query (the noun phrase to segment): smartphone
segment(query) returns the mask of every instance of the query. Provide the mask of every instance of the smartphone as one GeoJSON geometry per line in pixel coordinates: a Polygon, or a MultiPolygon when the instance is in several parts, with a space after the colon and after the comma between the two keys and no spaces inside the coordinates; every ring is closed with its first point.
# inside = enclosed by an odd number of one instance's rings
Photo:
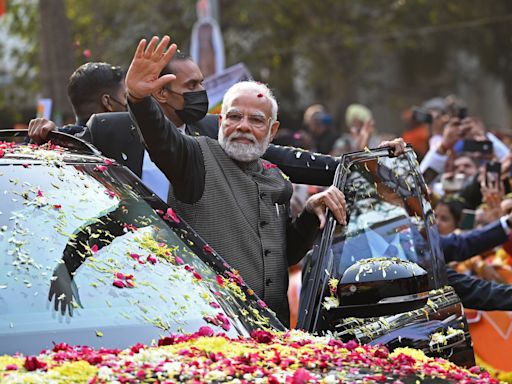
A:
{"type": "Polygon", "coordinates": [[[433,169],[429,167],[423,172],[423,176],[426,184],[429,185],[435,180],[438,175],[438,172],[433,169]]]}
{"type": "Polygon", "coordinates": [[[492,154],[493,152],[493,146],[492,142],[488,140],[480,141],[469,139],[464,139],[463,142],[461,150],[463,152],[478,152],[484,154],[492,154]]]}
{"type": "Polygon", "coordinates": [[[485,183],[487,187],[495,188],[499,182],[500,181],[501,171],[501,163],[496,161],[491,161],[486,164],[485,183]]]}
{"type": "Polygon", "coordinates": [[[468,111],[466,107],[461,107],[458,109],[457,116],[460,120],[461,120],[465,119],[468,115],[468,111]]]}
{"type": "Polygon", "coordinates": [[[474,228],[475,220],[475,216],[476,210],[464,209],[463,208],[460,221],[458,226],[460,229],[469,230],[474,228]]]}
{"type": "Polygon", "coordinates": [[[453,177],[449,178],[443,178],[441,184],[442,182],[442,187],[444,191],[449,192],[455,192],[459,191],[463,188],[465,180],[465,176],[462,174],[457,174],[453,177]]]}

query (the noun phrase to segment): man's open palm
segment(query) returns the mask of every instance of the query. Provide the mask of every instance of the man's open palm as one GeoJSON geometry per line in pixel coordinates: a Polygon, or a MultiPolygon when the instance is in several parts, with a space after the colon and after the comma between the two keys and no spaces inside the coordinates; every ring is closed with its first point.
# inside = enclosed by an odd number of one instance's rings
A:
{"type": "Polygon", "coordinates": [[[154,36],[146,47],[146,40],[142,39],[139,43],[127,73],[126,78],[126,84],[128,93],[132,98],[139,99],[150,95],[170,82],[175,79],[175,76],[170,74],[158,78],[162,70],[168,63],[171,59],[176,51],[177,47],[174,43],[169,46],[170,40],[169,36],[164,36],[158,44],[159,38],[154,36]]]}

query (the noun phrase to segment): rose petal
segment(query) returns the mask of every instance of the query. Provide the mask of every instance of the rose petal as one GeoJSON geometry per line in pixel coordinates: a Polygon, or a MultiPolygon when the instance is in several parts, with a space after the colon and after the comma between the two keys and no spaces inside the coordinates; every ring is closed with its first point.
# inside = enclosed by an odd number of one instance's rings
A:
{"type": "Polygon", "coordinates": [[[99,165],[95,167],[94,170],[95,171],[103,173],[107,170],[107,167],[104,165],[99,165]]]}
{"type": "Polygon", "coordinates": [[[176,223],[180,223],[180,220],[172,208],[168,208],[166,214],[170,219],[176,223]]]}

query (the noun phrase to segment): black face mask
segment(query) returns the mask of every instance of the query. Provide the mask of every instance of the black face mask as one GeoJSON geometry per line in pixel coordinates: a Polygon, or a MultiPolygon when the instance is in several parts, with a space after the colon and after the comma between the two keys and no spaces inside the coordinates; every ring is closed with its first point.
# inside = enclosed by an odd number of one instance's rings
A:
{"type": "MultiPolygon", "coordinates": [[[[184,108],[180,110],[175,109],[176,114],[185,124],[189,124],[194,123],[202,119],[207,113],[209,104],[207,94],[205,89],[200,91],[188,92],[181,93],[184,99],[184,108]]],[[[170,91],[177,94],[180,94],[176,92],[170,91]]]]}

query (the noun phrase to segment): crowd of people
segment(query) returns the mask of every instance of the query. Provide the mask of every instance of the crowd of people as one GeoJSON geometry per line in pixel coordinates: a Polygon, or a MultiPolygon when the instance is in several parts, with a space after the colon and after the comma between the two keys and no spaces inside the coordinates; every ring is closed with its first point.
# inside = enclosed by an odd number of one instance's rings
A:
{"type": "Polygon", "coordinates": [[[45,141],[49,132],[57,130],[75,135],[96,145],[103,154],[129,167],[153,191],[182,217],[235,268],[261,298],[273,309],[284,324],[295,323],[297,307],[298,263],[310,247],[319,229],[324,226],[326,209],[331,210],[339,223],[346,223],[346,207],[344,193],[331,185],[340,154],[388,145],[397,156],[404,151],[406,141],[412,145],[421,163],[420,169],[430,189],[446,259],[452,262],[449,277],[465,306],[476,310],[471,326],[477,352],[485,363],[512,371],[502,357],[507,355],[484,346],[478,335],[484,338],[491,333],[508,349],[512,317],[506,313],[507,327],[496,328],[495,312],[480,312],[512,309],[512,242],[508,239],[512,226],[512,153],[507,139],[487,129],[479,118],[468,113],[463,101],[451,96],[431,99],[407,115],[409,127],[402,137],[388,141],[390,135],[377,135],[372,110],[361,104],[349,105],[345,115],[346,133],[340,135],[325,107],[316,103],[304,112],[304,128],[300,130],[279,129],[277,101],[268,86],[257,82],[240,82],[225,94],[220,115],[208,115],[208,96],[202,84],[204,76],[191,58],[176,51],[176,45],[167,37],[140,41],[126,75],[119,67],[104,63],[87,63],[76,70],[69,80],[68,93],[76,115],[76,123],[58,128],[52,121],[40,118],[29,122],[29,136],[37,142],[45,141]],[[288,267],[294,282],[288,291],[288,267]],[[299,157],[295,147],[302,147],[304,155],[299,157]],[[472,276],[471,281],[459,276],[472,276]]]}

